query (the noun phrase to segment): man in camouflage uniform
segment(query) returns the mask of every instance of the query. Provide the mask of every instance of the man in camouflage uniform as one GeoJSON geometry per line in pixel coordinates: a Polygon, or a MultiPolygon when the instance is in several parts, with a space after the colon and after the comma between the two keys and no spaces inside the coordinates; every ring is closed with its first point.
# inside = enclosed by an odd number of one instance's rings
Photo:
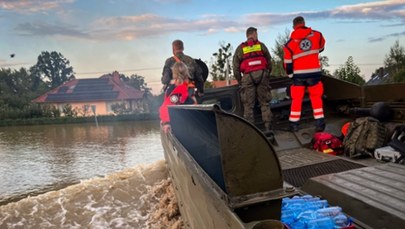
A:
{"type": "Polygon", "coordinates": [[[271,56],[266,46],[258,40],[257,28],[249,27],[246,32],[247,41],[240,44],[237,48],[233,57],[233,69],[234,75],[240,86],[240,94],[244,109],[244,118],[254,124],[254,106],[257,98],[260,105],[263,120],[266,130],[267,131],[271,129],[271,118],[272,114],[270,108],[269,103],[272,97],[271,94],[271,88],[269,83],[269,79],[271,71],[271,56]]]}
{"type": "Polygon", "coordinates": [[[172,43],[173,56],[166,59],[165,64],[163,70],[161,81],[165,88],[171,83],[172,77],[172,66],[177,62],[182,62],[186,64],[189,70],[190,75],[191,79],[189,79],[191,83],[194,83],[194,86],[191,86],[191,88],[195,87],[197,90],[197,95],[202,96],[204,92],[204,81],[202,75],[202,70],[193,58],[183,53],[184,49],[184,43],[180,40],[174,40],[172,43]]]}

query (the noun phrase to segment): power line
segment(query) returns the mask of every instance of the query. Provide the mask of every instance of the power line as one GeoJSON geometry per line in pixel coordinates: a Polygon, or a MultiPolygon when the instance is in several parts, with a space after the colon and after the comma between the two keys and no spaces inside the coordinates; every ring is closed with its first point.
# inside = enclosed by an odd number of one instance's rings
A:
{"type": "MultiPolygon", "coordinates": [[[[158,70],[163,68],[161,67],[153,67],[149,68],[145,68],[133,69],[119,70],[115,70],[121,73],[122,71],[123,73],[126,72],[143,71],[154,70],[158,70]]],[[[81,74],[85,75],[92,74],[104,74],[106,72],[112,72],[110,71],[98,71],[96,72],[89,72],[75,73],[77,74],[81,74]]]]}
{"type": "MultiPolygon", "coordinates": [[[[355,62],[355,65],[360,66],[381,66],[385,64],[377,63],[368,63],[356,64],[355,62]]],[[[345,65],[344,63],[342,64],[327,64],[330,66],[338,66],[345,65]]]]}

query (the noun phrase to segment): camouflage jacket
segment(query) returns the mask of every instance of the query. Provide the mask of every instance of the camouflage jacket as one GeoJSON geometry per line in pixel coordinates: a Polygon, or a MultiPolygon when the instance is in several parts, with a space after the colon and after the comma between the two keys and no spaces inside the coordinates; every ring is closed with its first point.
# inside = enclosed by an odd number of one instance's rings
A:
{"type": "MultiPolygon", "coordinates": [[[[202,70],[193,58],[183,53],[176,53],[176,55],[182,62],[186,64],[189,70],[190,75],[191,79],[190,80],[194,81],[198,92],[203,93],[204,91],[204,82],[202,74],[202,70]]],[[[176,61],[174,57],[169,57],[171,58],[166,59],[163,71],[161,80],[162,84],[167,85],[169,84],[172,78],[172,71],[171,69],[173,65],[174,65],[176,61]]]]}

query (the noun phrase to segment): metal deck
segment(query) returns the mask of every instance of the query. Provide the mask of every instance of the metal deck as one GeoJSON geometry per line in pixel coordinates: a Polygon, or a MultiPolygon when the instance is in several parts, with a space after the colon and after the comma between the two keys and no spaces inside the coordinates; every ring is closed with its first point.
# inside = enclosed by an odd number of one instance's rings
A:
{"type": "Polygon", "coordinates": [[[359,168],[365,167],[364,165],[346,160],[340,157],[325,154],[312,150],[305,148],[298,149],[282,151],[277,153],[279,158],[282,169],[283,179],[295,187],[300,187],[310,178],[327,174],[336,173],[359,168]]]}
{"type": "Polygon", "coordinates": [[[377,166],[361,168],[335,174],[330,174],[309,179],[303,186],[302,190],[313,195],[318,195],[328,200],[331,205],[337,205],[343,208],[347,214],[353,217],[360,222],[367,222],[366,228],[405,228],[405,185],[404,181],[405,173],[405,166],[392,163],[377,166]]]}

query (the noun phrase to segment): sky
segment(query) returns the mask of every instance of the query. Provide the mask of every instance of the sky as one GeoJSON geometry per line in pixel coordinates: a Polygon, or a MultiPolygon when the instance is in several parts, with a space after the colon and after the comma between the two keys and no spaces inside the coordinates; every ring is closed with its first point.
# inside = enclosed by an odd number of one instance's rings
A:
{"type": "Polygon", "coordinates": [[[37,58],[43,51],[57,51],[69,60],[77,78],[96,78],[102,75],[116,71],[128,76],[136,74],[144,77],[147,84],[156,95],[161,87],[160,79],[165,60],[172,55],[171,42],[176,39],[183,40],[186,54],[204,61],[210,65],[213,59],[213,53],[217,52],[221,44],[231,43],[234,51],[238,45],[246,39],[245,34],[246,28],[253,26],[258,28],[259,39],[270,49],[274,48],[277,38],[291,31],[293,18],[300,15],[305,18],[307,26],[322,32],[326,40],[325,51],[321,54],[329,58],[329,65],[326,69],[333,72],[344,64],[349,56],[353,57],[355,63],[361,70],[360,74],[367,80],[376,69],[384,65],[384,59],[396,40],[401,46],[405,46],[405,0],[282,0],[278,1],[270,0],[124,0],[0,0],[0,68],[20,69],[21,67],[28,68],[36,64],[37,58]],[[9,54],[16,54],[12,59],[9,54]]]}

